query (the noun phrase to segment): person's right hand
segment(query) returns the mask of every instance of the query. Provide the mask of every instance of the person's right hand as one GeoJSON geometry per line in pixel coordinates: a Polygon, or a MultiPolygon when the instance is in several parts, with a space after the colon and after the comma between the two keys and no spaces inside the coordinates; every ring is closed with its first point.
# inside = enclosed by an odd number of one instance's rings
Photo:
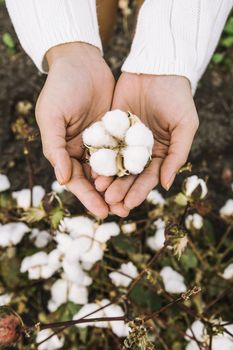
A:
{"type": "Polygon", "coordinates": [[[49,73],[45,84],[37,102],[36,109],[36,118],[40,129],[44,155],[50,162],[54,168],[56,177],[60,184],[65,184],[67,188],[81,201],[88,210],[98,217],[103,218],[107,216],[109,210],[107,204],[88,179],[89,166],[81,161],[84,157],[84,149],[82,145],[82,133],[84,129],[94,122],[102,117],[111,107],[111,105],[115,82],[112,73],[102,57],[100,52],[96,47],[83,43],[71,43],[54,47],[48,51],[46,56],[49,66],[49,73]]]}

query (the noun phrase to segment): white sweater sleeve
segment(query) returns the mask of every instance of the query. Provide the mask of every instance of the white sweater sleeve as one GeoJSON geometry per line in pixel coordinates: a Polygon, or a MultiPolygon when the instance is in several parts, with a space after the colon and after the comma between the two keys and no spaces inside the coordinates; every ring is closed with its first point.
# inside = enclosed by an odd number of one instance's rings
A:
{"type": "Polygon", "coordinates": [[[225,22],[230,11],[233,5],[233,0],[145,0],[139,13],[135,36],[133,42],[130,53],[123,66],[122,70],[127,72],[140,74],[171,75],[179,75],[187,77],[191,83],[193,92],[195,91],[198,81],[205,70],[217,44],[225,22]]]}
{"type": "Polygon", "coordinates": [[[79,41],[88,43],[97,47],[102,50],[101,40],[100,38],[96,10],[96,0],[6,0],[6,4],[18,36],[22,46],[27,53],[32,59],[38,68],[43,72],[47,71],[45,56],[46,52],[52,47],[64,43],[79,41]]]}

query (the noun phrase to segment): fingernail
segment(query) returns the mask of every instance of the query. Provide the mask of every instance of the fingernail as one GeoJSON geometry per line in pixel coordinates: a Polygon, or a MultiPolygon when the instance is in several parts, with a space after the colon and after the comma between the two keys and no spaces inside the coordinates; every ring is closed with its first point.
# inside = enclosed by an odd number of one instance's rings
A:
{"type": "Polygon", "coordinates": [[[171,187],[172,183],[173,184],[176,174],[175,172],[171,177],[167,184],[165,185],[165,189],[168,191],[171,187]]]}
{"type": "Polygon", "coordinates": [[[64,183],[64,177],[63,179],[62,173],[59,167],[60,166],[55,166],[55,167],[54,169],[57,180],[58,181],[60,185],[64,185],[65,181],[64,183]]]}

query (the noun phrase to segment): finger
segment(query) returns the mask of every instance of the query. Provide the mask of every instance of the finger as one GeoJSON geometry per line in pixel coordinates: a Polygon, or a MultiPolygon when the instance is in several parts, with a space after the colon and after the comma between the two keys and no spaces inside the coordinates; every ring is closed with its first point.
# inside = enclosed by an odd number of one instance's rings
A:
{"type": "Polygon", "coordinates": [[[126,208],[132,209],[138,206],[144,201],[151,190],[158,184],[159,180],[159,173],[162,160],[161,158],[153,158],[151,164],[144,170],[142,174],[139,175],[133,184],[126,196],[124,200],[124,204],[126,208]]]}
{"type": "Polygon", "coordinates": [[[120,202],[124,199],[126,195],[136,178],[136,176],[132,175],[130,175],[122,178],[118,178],[114,181],[112,183],[108,188],[105,193],[105,201],[109,204],[115,204],[120,202]]]}
{"type": "Polygon", "coordinates": [[[197,121],[194,121],[191,125],[190,121],[178,125],[173,131],[171,135],[171,140],[167,155],[162,165],[161,169],[160,180],[163,187],[167,190],[170,188],[175,178],[176,174],[180,168],[184,165],[187,160],[194,136],[198,127],[198,119],[193,119],[197,121]]]}
{"type": "Polygon", "coordinates": [[[101,176],[99,175],[95,180],[95,185],[96,189],[100,192],[105,192],[106,190],[110,185],[113,182],[114,178],[115,177],[109,176],[101,176]]]}
{"type": "Polygon", "coordinates": [[[108,213],[108,207],[99,193],[95,189],[93,185],[85,178],[81,164],[76,160],[72,158],[73,167],[73,171],[71,180],[65,185],[82,203],[86,208],[99,218],[103,218],[107,217],[108,213]]]}
{"type": "Polygon", "coordinates": [[[98,175],[95,171],[91,169],[91,175],[94,180],[96,180],[98,176],[98,175]]]}
{"type": "Polygon", "coordinates": [[[126,217],[129,215],[130,211],[127,207],[126,209],[123,202],[120,203],[118,203],[110,206],[110,212],[113,214],[117,215],[117,216],[125,218],[126,217]]]}
{"type": "Polygon", "coordinates": [[[40,129],[41,135],[42,140],[43,152],[46,158],[47,158],[54,168],[57,180],[61,184],[66,184],[70,180],[72,172],[72,163],[69,154],[66,149],[66,130],[65,123],[63,117],[51,116],[38,114],[37,117],[37,121],[40,129]]]}

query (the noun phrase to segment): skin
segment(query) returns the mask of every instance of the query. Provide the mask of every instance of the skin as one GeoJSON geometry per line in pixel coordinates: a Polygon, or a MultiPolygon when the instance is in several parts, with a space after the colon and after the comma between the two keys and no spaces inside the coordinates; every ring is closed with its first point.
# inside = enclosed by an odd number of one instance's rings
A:
{"type": "Polygon", "coordinates": [[[49,67],[49,74],[38,100],[36,108],[36,117],[41,133],[44,154],[54,168],[58,182],[65,185],[84,205],[87,209],[100,218],[105,218],[111,212],[122,217],[126,217],[132,209],[141,204],[148,194],[160,181],[163,187],[168,190],[172,184],[179,168],[186,162],[193,138],[198,127],[198,118],[191,92],[189,81],[185,78],[180,76],[168,76],[142,75],[123,73],[115,86],[115,81],[109,68],[103,59],[98,49],[85,43],[72,43],[54,47],[48,51],[46,56],[49,67]],[[100,176],[90,171],[89,166],[84,163],[84,150],[82,144],[82,133],[85,128],[102,117],[108,110],[118,108],[131,112],[141,117],[142,121],[151,129],[154,135],[155,142],[151,164],[138,176],[130,176],[119,179],[100,176]]]}
{"type": "Polygon", "coordinates": [[[71,191],[83,204],[87,209],[100,218],[105,218],[109,212],[109,208],[101,195],[95,188],[90,178],[90,172],[87,165],[84,160],[85,159],[84,150],[82,142],[82,131],[92,123],[101,118],[111,107],[112,100],[115,81],[109,68],[103,59],[99,50],[93,46],[82,43],[73,43],[54,47],[46,55],[49,67],[49,74],[36,105],[36,118],[40,129],[43,147],[43,152],[54,168],[56,177],[60,184],[66,184],[67,189],[71,191]]]}

